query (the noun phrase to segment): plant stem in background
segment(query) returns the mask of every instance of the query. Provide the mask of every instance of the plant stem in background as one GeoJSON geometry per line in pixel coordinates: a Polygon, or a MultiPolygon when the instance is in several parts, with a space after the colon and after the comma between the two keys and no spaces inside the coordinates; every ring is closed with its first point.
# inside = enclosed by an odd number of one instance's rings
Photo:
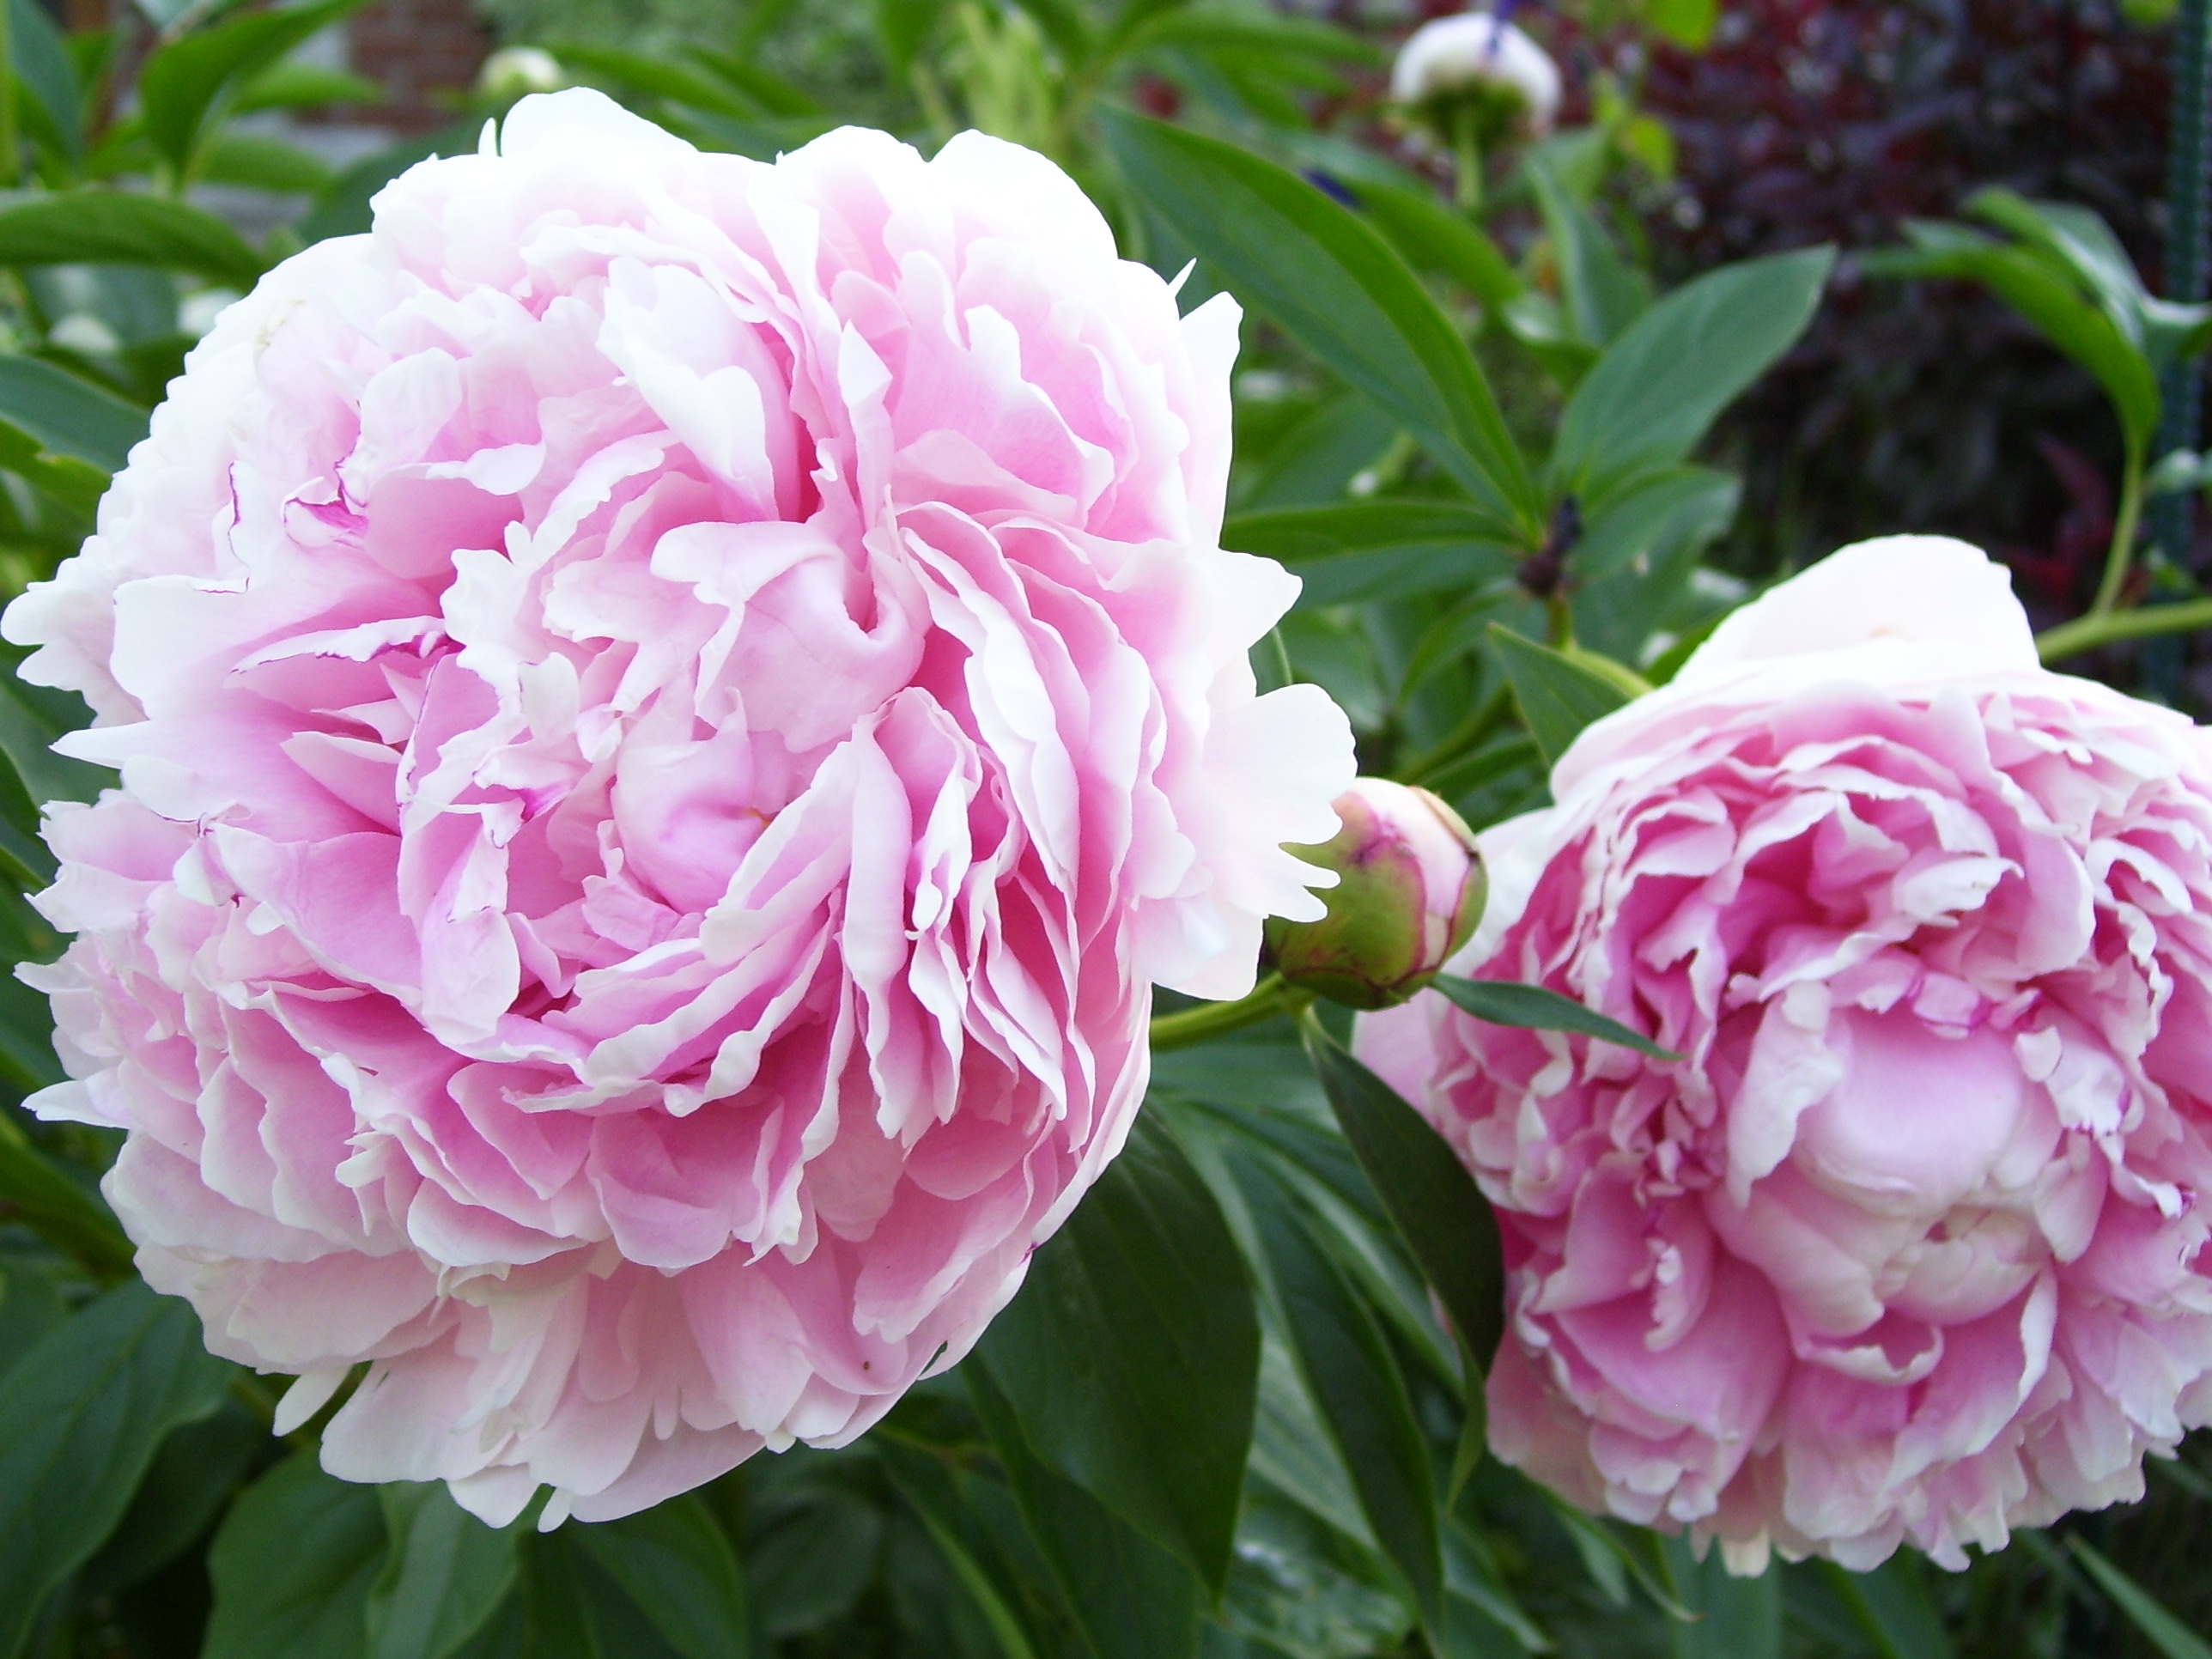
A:
{"type": "Polygon", "coordinates": [[[2094,612],[2051,629],[2038,636],[2039,654],[2047,665],[2096,648],[2125,641],[2212,627],[2212,599],[2198,599],[2174,604],[2154,605],[2118,612],[2094,612]]]}
{"type": "MultiPolygon", "coordinates": [[[[2212,0],[2180,0],[2172,62],[2173,100],[2169,149],[2167,249],[2164,286],[2166,298],[2187,304],[2204,299],[2212,252],[2212,0]]],[[[2163,417],[2156,451],[2160,455],[2197,447],[2202,392],[2201,367],[2196,361],[2172,363],[2163,375],[2163,417]]],[[[2171,562],[2185,565],[2193,542],[2194,492],[2179,492],[2160,499],[2153,508],[2155,539],[2171,562]]]]}
{"type": "Polygon", "coordinates": [[[2099,617],[2112,612],[2118,603],[2129,572],[2143,509],[2146,478],[2145,458],[2132,444],[2125,461],[2117,520],[2106,563],[2090,614],[2099,617]]]}
{"type": "Polygon", "coordinates": [[[1189,1046],[1223,1036],[1281,1013],[1293,1016],[1313,1000],[1313,993],[1288,988],[1279,974],[1266,975],[1249,995],[1235,1002],[1209,1003],[1173,1013],[1155,1017],[1150,1025],[1150,1044],[1154,1052],[1189,1046]]]}

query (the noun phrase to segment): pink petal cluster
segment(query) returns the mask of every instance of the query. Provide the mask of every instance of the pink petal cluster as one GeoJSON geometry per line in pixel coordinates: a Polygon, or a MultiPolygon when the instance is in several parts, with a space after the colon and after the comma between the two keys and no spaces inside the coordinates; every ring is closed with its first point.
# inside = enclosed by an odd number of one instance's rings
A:
{"type": "Polygon", "coordinates": [[[374,234],[308,248],[220,319],[107,499],[86,551],[7,614],[37,680],[82,691],[99,717],[66,750],[121,769],[122,788],[49,818],[62,872],[41,905],[79,940],[47,971],[71,1080],[38,1097],[39,1110],[131,1132],[106,1187],[154,1285],[191,1298],[218,1352],[298,1375],[283,1419],[313,1413],[359,1361],[374,1364],[323,1437],[326,1466],[352,1479],[438,1479],[493,1522],[550,1483],[552,1517],[619,1516],[710,1477],[763,1447],[849,1440],[921,1375],[963,1354],[1124,1138],[1145,1086],[1151,981],[1218,997],[1249,989],[1265,914],[1321,915],[1315,872],[1279,847],[1326,839],[1352,765],[1344,718],[1310,687],[1257,697],[1245,654],[1297,592],[1279,566],[1218,550],[1237,314],[1224,299],[1181,317],[1170,286],[1127,262],[1075,185],[1037,155],[971,134],[928,161],[880,133],[838,131],[772,165],[697,151],[584,91],[525,100],[495,149],[417,166],[379,196],[374,234]]]}
{"type": "Polygon", "coordinates": [[[1755,1571],[1771,1550],[1869,1567],[1907,1541],[1952,1567],[2021,1528],[2141,1494],[2142,1462],[2212,1415],[2212,738],[2180,715],[2044,669],[2004,572],[1962,544],[1916,537],[1849,548],[1729,618],[1672,684],[1588,729],[1554,772],[1555,805],[1486,834],[1493,908],[1460,964],[1477,977],[1535,981],[1601,1010],[1683,1056],[1668,1063],[1606,1042],[1480,1024],[1433,995],[1363,1023],[1358,1048],[1449,1139],[1498,1209],[1509,1254],[1510,1330],[1488,1385],[1492,1442],[1500,1455],[1591,1509],[1720,1541],[1733,1567],[1755,1571]]]}

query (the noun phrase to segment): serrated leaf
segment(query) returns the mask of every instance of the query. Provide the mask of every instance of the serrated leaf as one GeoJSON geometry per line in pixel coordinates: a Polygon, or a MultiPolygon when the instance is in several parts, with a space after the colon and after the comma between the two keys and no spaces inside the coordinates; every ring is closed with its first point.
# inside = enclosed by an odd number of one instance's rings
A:
{"type": "Polygon", "coordinates": [[[1136,193],[1224,276],[1340,377],[1401,422],[1480,504],[1533,544],[1541,536],[1534,485],[1473,355],[1425,289],[1377,233],[1305,179],[1231,143],[1121,112],[1103,116],[1110,149],[1136,193]]]}
{"type": "Polygon", "coordinates": [[[1818,247],[1729,264],[1705,274],[1665,296],[1615,339],[1578,385],[1562,417],[1551,471],[1559,493],[1577,495],[1589,513],[1614,489],[1641,473],[1685,462],[1720,412],[1796,342],[1813,317],[1836,255],[1831,247],[1818,247]]]}
{"type": "Polygon", "coordinates": [[[121,1516],[158,1446],[172,1427],[210,1414],[221,1398],[232,1368],[205,1352],[197,1317],[188,1305],[134,1280],[120,1285],[46,1334],[0,1381],[0,1656],[16,1654],[48,1589],[94,1553],[121,1516]]]}
{"type": "MultiPolygon", "coordinates": [[[[1201,1588],[1188,1567],[1077,1485],[1045,1465],[1031,1452],[1026,1431],[987,1367],[970,1367],[964,1373],[974,1403],[1013,1492],[1029,1534],[1041,1553],[1093,1659],[1194,1659],[1199,1636],[1201,1588]]],[[[1243,1443],[1237,1447],[1241,1474],[1243,1443]]]]}
{"type": "Polygon", "coordinates": [[[185,271],[241,289],[251,288],[268,263],[224,221],[185,203],[121,191],[86,189],[62,192],[0,207],[0,264],[17,268],[71,264],[143,264],[185,271]]]}
{"type": "Polygon", "coordinates": [[[977,1352],[1038,1455],[1176,1555],[1217,1593],[1228,1568],[1255,1408],[1261,1337],[1245,1264],[1212,1196],[1168,1132],[1149,1115],[1139,1115],[1126,1146],[1057,1236],[1036,1253],[1024,1289],[988,1329],[977,1352]]]}
{"type": "Polygon", "coordinates": [[[489,1621],[515,1580],[517,1536],[512,1529],[489,1528],[455,1504],[442,1483],[394,1482],[378,1487],[389,1544],[386,1562],[365,1605],[369,1659],[447,1659],[489,1621]]]}
{"type": "Polygon", "coordinates": [[[1492,1210],[1463,1165],[1431,1125],[1390,1086],[1335,1040],[1310,1012],[1299,1023],[1308,1054],[1341,1128],[1394,1224],[1445,1309],[1455,1333],[1477,1369],[1468,1378],[1469,1394],[1476,1394],[1504,1332],[1504,1274],[1500,1237],[1492,1210]]]}
{"type": "Polygon", "coordinates": [[[1543,987],[1506,981],[1468,979],[1451,975],[1439,975],[1431,987],[1473,1017],[1490,1023],[1524,1029],[1561,1030],[1620,1044],[1656,1059],[1670,1061],[1681,1058],[1618,1022],[1543,987]]]}
{"type": "Polygon", "coordinates": [[[338,1480],[322,1471],[312,1446],[293,1454],[248,1488],[230,1510],[208,1554],[215,1600],[200,1659],[366,1659],[366,1601],[386,1557],[386,1531],[375,1488],[338,1480]]]}
{"type": "Polygon", "coordinates": [[[595,1523],[573,1522],[575,1544],[628,1595],[654,1630],[683,1659],[743,1659],[748,1647],[742,1577],[727,1539],[697,1498],[684,1495],[621,1519],[595,1523]]]}
{"type": "Polygon", "coordinates": [[[1510,685],[1530,734],[1549,766],[1555,766],[1584,727],[1628,703],[1630,696],[1614,681],[1562,653],[1526,639],[1493,623],[1486,629],[1488,640],[1510,685]]]}

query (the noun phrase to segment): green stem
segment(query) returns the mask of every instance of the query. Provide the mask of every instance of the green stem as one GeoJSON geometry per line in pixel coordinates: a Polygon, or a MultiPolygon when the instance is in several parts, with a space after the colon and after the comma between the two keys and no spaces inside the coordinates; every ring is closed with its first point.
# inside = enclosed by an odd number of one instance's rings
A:
{"type": "Polygon", "coordinates": [[[1457,206],[1470,216],[1479,214],[1483,204],[1484,185],[1480,146],[1476,127],[1477,115],[1471,107],[1460,110],[1454,123],[1455,149],[1455,197],[1457,206]]]}
{"type": "Polygon", "coordinates": [[[2144,459],[2139,448],[2131,448],[2126,460],[2118,514],[2104,574],[2089,616],[2100,617],[2114,611],[2130,570],[2144,501],[2145,473],[2144,459]]]}
{"type": "Polygon", "coordinates": [[[1251,994],[1238,1001],[1211,1003],[1152,1018],[1150,1028],[1152,1049],[1156,1053],[1204,1042],[1280,1014],[1294,1014],[1314,1000],[1312,993],[1289,988],[1279,975],[1271,973],[1261,981],[1251,994]]]}
{"type": "Polygon", "coordinates": [[[2048,665],[2110,644],[2160,635],[2212,628],[2212,599],[2201,599],[2173,604],[2147,606],[2118,612],[2092,613],[2038,635],[2038,648],[2042,661],[2048,665]]]}

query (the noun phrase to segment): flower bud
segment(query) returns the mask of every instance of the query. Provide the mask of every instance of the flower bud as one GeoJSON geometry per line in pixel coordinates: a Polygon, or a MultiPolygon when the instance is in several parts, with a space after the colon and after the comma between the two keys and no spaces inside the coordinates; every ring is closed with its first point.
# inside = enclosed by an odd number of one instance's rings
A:
{"type": "Polygon", "coordinates": [[[492,52],[483,62],[475,88],[480,96],[496,103],[512,103],[530,94],[554,92],[568,85],[567,76],[553,54],[536,46],[506,46],[492,52]]]}
{"type": "MultiPolygon", "coordinates": [[[[1485,148],[1517,125],[1539,136],[1550,131],[1561,103],[1563,83],[1559,70],[1547,53],[1524,32],[1486,12],[1468,12],[1436,20],[1418,29],[1404,42],[1394,65],[1391,88],[1394,101],[1437,118],[1447,114],[1439,106],[1482,106],[1485,148]]],[[[1455,119],[1438,119],[1440,127],[1455,126],[1455,119]]]]}
{"type": "Polygon", "coordinates": [[[1363,777],[1334,803],[1342,826],[1337,836],[1320,846],[1291,848],[1297,856],[1339,874],[1339,884],[1322,892],[1328,913],[1318,922],[1269,921],[1266,939],[1275,965],[1286,981],[1354,1008],[1373,1011],[1402,1003],[1424,988],[1473,933],[1484,906],[1487,884],[1473,833],[1448,804],[1425,789],[1363,777]]]}

